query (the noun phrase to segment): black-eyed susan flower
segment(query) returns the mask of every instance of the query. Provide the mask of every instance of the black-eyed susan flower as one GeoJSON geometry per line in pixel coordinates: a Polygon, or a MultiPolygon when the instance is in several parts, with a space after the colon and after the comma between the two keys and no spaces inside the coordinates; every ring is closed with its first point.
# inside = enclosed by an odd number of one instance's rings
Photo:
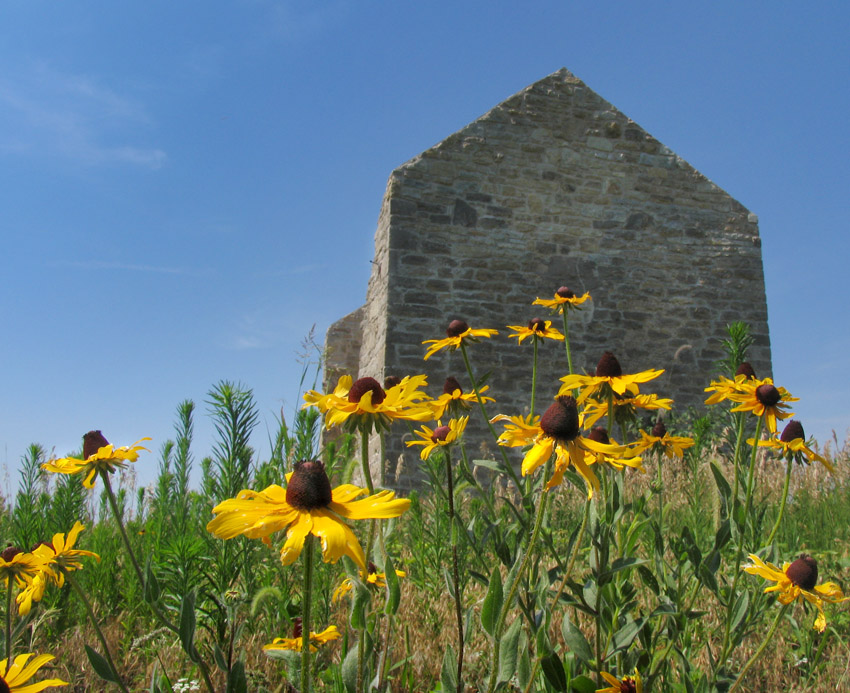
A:
{"type": "Polygon", "coordinates": [[[831,581],[817,586],[818,574],[817,560],[806,554],[801,554],[799,558],[791,563],[785,563],[781,571],[775,565],[763,561],[753,553],[748,556],[752,563],[744,568],[747,573],[754,574],[775,583],[765,588],[764,593],[777,592],[777,599],[784,606],[798,600],[805,600],[816,608],[818,614],[813,628],[822,633],[826,626],[826,619],[823,607],[823,603],[839,603],[847,600],[839,586],[831,581]]]}
{"type": "MultiPolygon", "coordinates": [[[[758,440],[758,446],[770,448],[787,460],[793,460],[800,464],[810,464],[816,460],[824,465],[829,472],[835,472],[832,464],[824,457],[813,450],[807,445],[802,424],[796,420],[790,420],[779,437],[772,437],[767,440],[758,440]]],[[[748,439],[748,445],[756,444],[755,439],[748,439]]]]}
{"type": "Polygon", "coordinates": [[[80,533],[86,528],[78,520],[67,534],[61,533],[54,534],[51,543],[42,542],[32,552],[36,559],[40,561],[43,575],[59,587],[64,586],[65,574],[83,568],[82,557],[94,557],[99,563],[100,557],[94,552],[74,548],[80,533]]]}
{"type": "Polygon", "coordinates": [[[540,318],[535,318],[528,322],[528,327],[522,326],[509,326],[507,328],[515,332],[509,335],[509,338],[517,338],[520,345],[527,338],[534,340],[552,339],[558,341],[564,341],[564,335],[556,329],[551,327],[552,322],[548,320],[544,320],[540,318]]]}
{"type": "Polygon", "coordinates": [[[639,395],[639,384],[650,381],[661,375],[665,371],[652,369],[633,374],[624,375],[619,362],[612,352],[606,351],[601,357],[594,376],[587,375],[573,374],[560,378],[563,383],[558,394],[563,395],[569,394],[578,389],[580,393],[577,400],[580,405],[595,394],[597,399],[607,399],[610,393],[621,396],[627,393],[632,396],[639,395]]]}
{"type": "Polygon", "coordinates": [[[108,442],[99,430],[93,430],[85,434],[83,438],[83,459],[69,457],[51,460],[41,465],[46,470],[54,473],[69,474],[84,473],[85,477],[83,484],[87,488],[93,488],[95,477],[99,472],[106,472],[112,474],[115,470],[127,467],[128,463],[137,461],[140,450],[149,451],[141,443],[152,439],[144,437],[131,446],[115,447],[108,442]]]}
{"type": "Polygon", "coordinates": [[[609,447],[588,452],[588,456],[592,457],[595,464],[611,466],[619,471],[626,467],[637,469],[643,473],[647,473],[642,463],[642,458],[637,450],[632,446],[620,445],[609,437],[607,429],[602,426],[595,426],[584,436],[586,440],[595,442],[609,447]]]}
{"type": "MultiPolygon", "coordinates": [[[[294,636],[290,638],[275,638],[272,643],[263,646],[263,651],[301,651],[303,642],[301,620],[300,618],[296,618],[293,630],[294,636]]],[[[330,625],[320,633],[310,632],[310,652],[316,652],[320,646],[343,637],[335,625],[330,625]]]]}
{"type": "MultiPolygon", "coordinates": [[[[361,574],[361,579],[366,585],[379,589],[384,589],[386,586],[386,574],[378,571],[377,566],[370,562],[368,567],[369,572],[365,575],[361,574]]],[[[332,596],[332,602],[335,603],[342,599],[354,587],[355,581],[350,577],[346,577],[335,590],[332,596]]],[[[395,573],[398,578],[405,578],[407,572],[395,569],[395,573]]]]}
{"type": "Polygon", "coordinates": [[[41,601],[47,586],[48,575],[43,572],[38,572],[19,593],[16,597],[16,602],[18,606],[18,612],[23,616],[29,614],[32,608],[32,603],[41,601]]]}
{"type": "Polygon", "coordinates": [[[790,402],[798,401],[800,398],[793,397],[784,387],[776,387],[770,378],[762,380],[754,380],[746,381],[741,385],[740,392],[729,397],[739,405],[731,409],[732,412],[743,411],[752,412],[755,416],[764,418],[771,433],[776,433],[776,419],[782,420],[793,416],[793,412],[787,410],[790,402]]]}
{"type": "Polygon", "coordinates": [[[348,555],[365,573],[366,567],[365,556],[359,541],[344,520],[396,518],[410,507],[410,499],[396,499],[394,492],[386,490],[356,501],[367,490],[350,484],[345,484],[332,489],[322,461],[302,461],[296,463],[293,472],[287,474],[286,489],[274,484],[261,491],[243,490],[236,498],[225,500],[212,510],[217,516],[207,524],[207,530],[222,539],[229,539],[241,534],[248,537],[268,539],[271,534],[286,529],[287,539],[281,550],[281,560],[284,565],[290,565],[299,557],[308,533],[321,539],[324,561],[335,562],[343,555],[348,555]]]}
{"type": "Polygon", "coordinates": [[[565,309],[580,309],[581,305],[591,298],[590,294],[586,292],[582,295],[578,296],[566,286],[561,286],[555,293],[553,299],[546,299],[536,298],[531,305],[541,305],[550,309],[559,314],[564,312],[565,309]]]}
{"type": "Polygon", "coordinates": [[[332,394],[323,394],[311,390],[304,394],[305,403],[304,407],[315,406],[324,414],[327,429],[339,424],[349,431],[361,430],[388,429],[394,420],[428,421],[432,418],[432,411],[426,403],[428,395],[419,389],[427,384],[426,375],[407,376],[386,390],[374,378],[364,377],[354,381],[351,376],[345,375],[340,378],[332,394]]]}
{"type": "Polygon", "coordinates": [[[498,330],[488,329],[471,329],[465,321],[457,319],[452,321],[449,325],[446,330],[447,337],[440,340],[425,340],[421,344],[429,344],[424,359],[426,360],[439,351],[447,348],[452,350],[456,350],[465,342],[474,342],[481,338],[489,338],[494,335],[498,334],[498,330]]]}
{"type": "Polygon", "coordinates": [[[448,425],[443,425],[439,420],[437,427],[432,429],[424,425],[413,433],[421,439],[406,442],[407,446],[421,445],[423,448],[420,453],[420,458],[425,461],[436,448],[448,446],[456,442],[462,435],[468,422],[469,416],[449,420],[448,425]]]}
{"type": "Polygon", "coordinates": [[[672,436],[667,431],[666,427],[662,421],[658,421],[653,427],[650,433],[640,430],[641,439],[632,444],[632,449],[638,454],[648,451],[658,452],[670,459],[677,457],[682,460],[684,454],[684,450],[694,445],[694,440],[687,437],[672,436]]]}
{"type": "Polygon", "coordinates": [[[622,679],[618,679],[608,672],[600,672],[600,674],[609,686],[597,689],[596,693],[643,693],[642,681],[639,672],[635,669],[635,676],[626,676],[622,679]]]}
{"type": "Polygon", "coordinates": [[[17,655],[9,667],[7,659],[0,660],[0,693],[37,693],[51,687],[62,686],[67,686],[68,682],[55,678],[29,683],[33,676],[48,662],[54,659],[54,655],[48,654],[35,655],[31,653],[17,655]]]}
{"type": "Polygon", "coordinates": [[[709,405],[716,404],[723,401],[734,399],[734,396],[744,394],[743,385],[756,380],[755,371],[749,362],[742,362],[735,374],[733,380],[722,375],[717,381],[712,381],[705,391],[714,393],[706,399],[705,404],[709,405]]]}
{"type": "Polygon", "coordinates": [[[540,416],[524,415],[510,416],[501,414],[492,418],[490,423],[504,422],[504,431],[498,438],[497,444],[508,447],[522,447],[533,444],[541,434],[540,421],[540,416]]]}
{"type": "Polygon", "coordinates": [[[21,551],[15,547],[9,546],[0,553],[0,579],[4,585],[8,586],[10,579],[14,581],[20,589],[26,587],[41,570],[41,561],[31,553],[21,551]]]}
{"type": "MultiPolygon", "coordinates": [[[[443,392],[439,397],[431,401],[430,405],[433,411],[433,419],[438,420],[444,417],[447,412],[450,416],[455,417],[470,409],[473,403],[477,402],[478,398],[474,391],[468,392],[463,391],[459,382],[455,377],[449,376],[444,383],[443,392]]],[[[496,400],[482,394],[488,390],[490,386],[484,385],[478,389],[482,402],[492,402],[496,400]]]]}
{"type": "MultiPolygon", "coordinates": [[[[648,393],[631,396],[613,397],[615,423],[623,423],[632,420],[637,416],[638,410],[654,411],[661,410],[670,410],[674,401],[669,398],[663,398],[653,393],[648,393]]],[[[608,402],[588,398],[584,403],[582,411],[583,417],[583,423],[585,427],[591,427],[608,414],[608,402]]]]}

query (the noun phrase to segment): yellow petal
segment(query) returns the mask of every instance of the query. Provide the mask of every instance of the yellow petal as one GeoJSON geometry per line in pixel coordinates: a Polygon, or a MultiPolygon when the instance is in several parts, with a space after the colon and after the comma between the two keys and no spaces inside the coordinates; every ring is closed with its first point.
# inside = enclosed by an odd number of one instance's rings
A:
{"type": "Polygon", "coordinates": [[[363,551],[355,535],[347,525],[324,511],[313,511],[313,522],[312,533],[322,539],[323,553],[323,559],[327,562],[336,563],[342,555],[348,555],[362,570],[366,570],[365,557],[363,551]]]}
{"type": "Polygon", "coordinates": [[[313,525],[313,520],[310,513],[303,512],[298,514],[297,522],[290,525],[287,535],[287,540],[281,550],[281,561],[283,565],[290,565],[296,561],[302,550],[306,536],[311,532],[313,525]]]}

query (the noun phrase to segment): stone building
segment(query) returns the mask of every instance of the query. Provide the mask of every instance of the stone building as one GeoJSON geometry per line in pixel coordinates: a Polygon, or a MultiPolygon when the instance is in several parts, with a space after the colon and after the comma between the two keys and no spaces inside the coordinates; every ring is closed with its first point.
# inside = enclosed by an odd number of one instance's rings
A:
{"type": "MultiPolygon", "coordinates": [[[[529,410],[532,347],[509,338],[505,325],[524,325],[533,317],[551,317],[545,308],[530,305],[536,297],[550,298],[564,284],[577,293],[590,292],[593,300],[579,313],[572,312],[570,333],[575,370],[591,372],[605,349],[614,352],[626,373],[662,367],[666,373],[643,390],[675,397],[677,410],[702,403],[727,324],[738,319],[750,323],[755,340],[750,357],[760,378],[770,374],[770,342],[757,217],[564,68],[526,88],[391,173],[378,220],[373,267],[364,306],[335,323],[327,333],[326,387],[333,387],[340,372],[363,377],[428,373],[432,396],[440,395],[445,377],[455,375],[465,390],[470,386],[460,352],[443,351],[423,362],[423,340],[444,337],[447,323],[459,317],[472,326],[500,329],[498,337],[472,345],[471,354],[477,373],[491,372],[490,392],[497,400],[490,413],[518,414],[529,410]]],[[[540,347],[536,412],[546,409],[567,371],[562,343],[547,342],[540,347]]],[[[396,439],[387,454],[394,461],[402,451],[396,439]]],[[[407,487],[414,479],[405,475],[395,485],[407,487]]]]}

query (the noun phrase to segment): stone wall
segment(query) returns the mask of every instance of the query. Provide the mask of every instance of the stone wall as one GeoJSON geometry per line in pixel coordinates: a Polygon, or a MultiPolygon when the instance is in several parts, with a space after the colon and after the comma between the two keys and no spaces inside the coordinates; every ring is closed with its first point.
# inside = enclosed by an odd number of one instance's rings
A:
{"type": "MultiPolygon", "coordinates": [[[[770,375],[770,345],[757,217],[564,69],[529,86],[455,134],[391,172],[375,234],[375,256],[361,321],[359,354],[350,342],[333,366],[357,377],[428,373],[433,396],[440,394],[445,377],[455,375],[466,390],[469,383],[460,353],[440,352],[425,363],[423,339],[442,338],[451,319],[462,318],[472,326],[500,329],[499,337],[473,345],[471,352],[478,373],[491,371],[491,392],[497,400],[492,413],[522,413],[529,407],[532,346],[507,339],[506,324],[524,325],[533,317],[549,317],[547,310],[531,304],[535,297],[550,298],[560,285],[592,294],[592,302],[570,322],[575,370],[591,372],[604,350],[614,351],[626,372],[663,367],[667,372],[648,389],[675,397],[678,408],[701,404],[727,323],[741,319],[751,324],[756,341],[751,357],[759,377],[770,375]]],[[[547,407],[567,369],[562,345],[552,342],[541,347],[536,412],[547,407]]],[[[327,346],[341,354],[340,337],[351,333],[355,312],[329,330],[327,346]]],[[[401,452],[397,440],[387,453],[393,461],[401,452]]],[[[415,475],[396,481],[401,488],[415,483],[415,475]]],[[[480,427],[469,432],[474,441],[480,427]]]]}

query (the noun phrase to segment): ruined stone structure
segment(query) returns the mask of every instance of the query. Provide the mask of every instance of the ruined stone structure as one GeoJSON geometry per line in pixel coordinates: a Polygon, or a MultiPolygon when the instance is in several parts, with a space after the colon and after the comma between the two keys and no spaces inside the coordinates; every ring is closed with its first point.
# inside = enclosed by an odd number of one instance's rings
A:
{"type": "MultiPolygon", "coordinates": [[[[666,374],[643,389],[674,397],[677,409],[702,403],[728,322],[748,321],[756,340],[750,356],[760,378],[770,374],[770,342],[757,217],[564,68],[517,93],[463,129],[391,172],[375,234],[375,256],[365,305],[332,325],[327,337],[326,387],[332,387],[342,371],[357,377],[428,373],[432,396],[440,395],[445,377],[455,375],[466,390],[470,386],[460,352],[441,351],[425,363],[423,340],[444,337],[447,323],[459,317],[473,327],[499,328],[500,336],[471,346],[472,359],[479,374],[491,370],[492,413],[525,413],[529,408],[532,346],[509,338],[505,325],[524,325],[533,317],[550,318],[549,310],[531,304],[536,297],[550,298],[564,284],[577,293],[591,292],[592,300],[581,313],[572,312],[570,334],[576,371],[591,373],[604,350],[614,351],[626,373],[664,367],[666,374]]],[[[546,409],[567,370],[562,342],[541,344],[536,412],[546,409]]],[[[388,452],[391,473],[402,446],[396,441],[388,452]]],[[[408,486],[412,477],[404,477],[395,485],[408,486]]]]}

